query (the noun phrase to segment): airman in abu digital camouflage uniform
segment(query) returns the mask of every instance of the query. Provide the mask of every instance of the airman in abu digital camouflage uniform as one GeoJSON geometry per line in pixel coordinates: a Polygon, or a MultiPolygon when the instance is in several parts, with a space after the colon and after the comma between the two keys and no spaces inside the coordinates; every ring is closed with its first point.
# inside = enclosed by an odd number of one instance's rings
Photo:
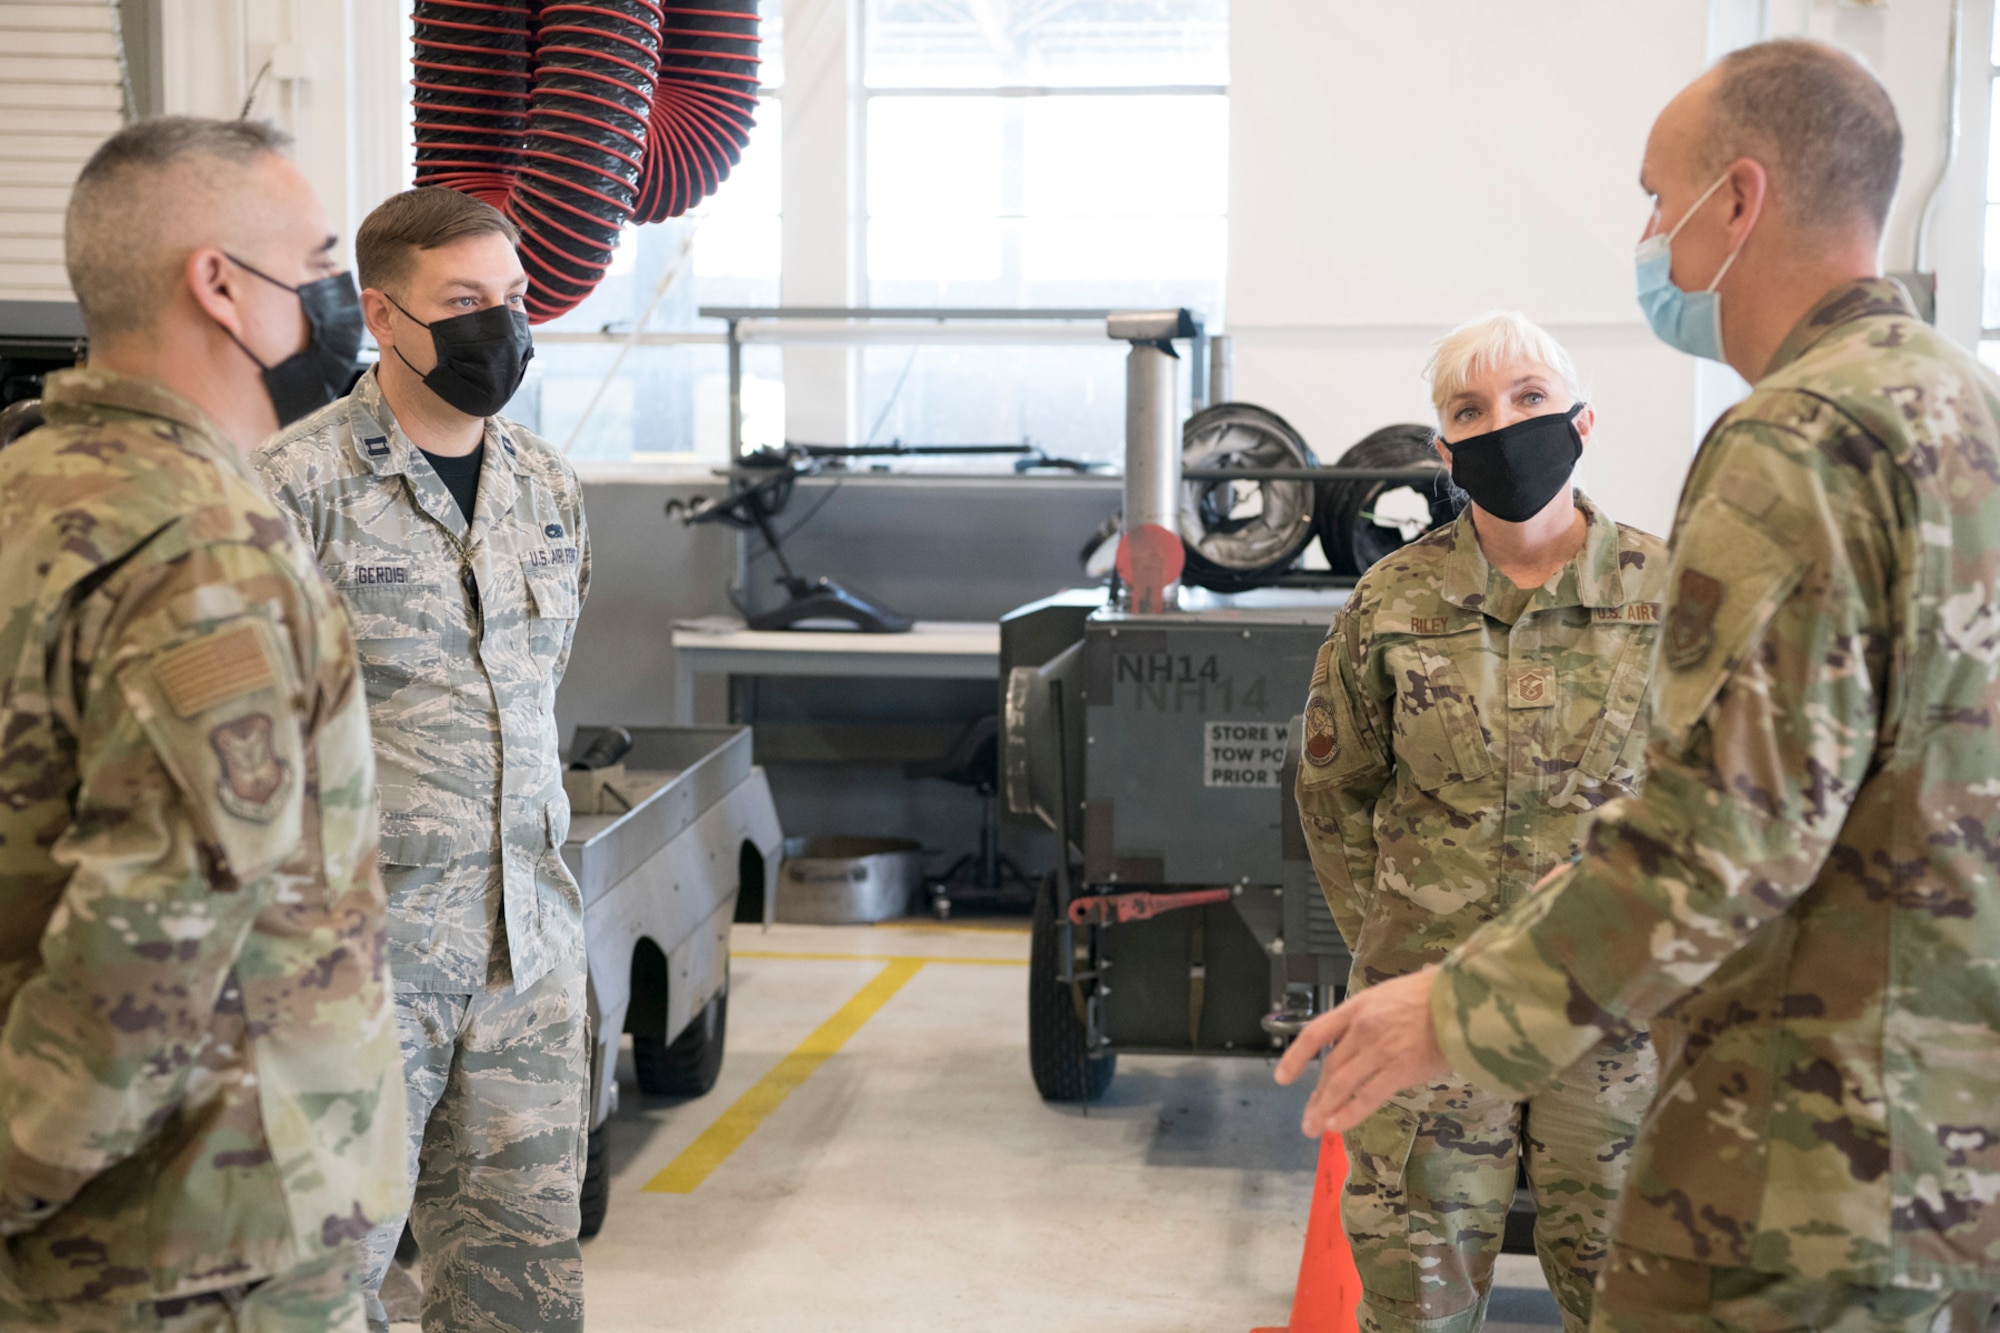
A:
{"type": "Polygon", "coordinates": [[[1824,46],[1785,41],[1740,50],[1677,98],[1655,125],[1642,177],[1659,204],[1640,256],[1641,292],[1656,329],[1675,346],[1730,362],[1756,389],[1713,427],[1696,460],[1677,517],[1646,791],[1601,813],[1577,867],[1483,930],[1433,973],[1389,984],[1307,1031],[1281,1072],[1294,1077],[1311,1051],[1336,1042],[1305,1123],[1348,1123],[1391,1088],[1450,1069],[1496,1091],[1529,1096],[1593,1045],[1650,1018],[1662,1053],[1662,1093],[1637,1142],[1595,1324],[1605,1330],[1927,1330],[1948,1302],[1977,1317],[2000,1286],[2000,490],[2000,380],[1915,316],[1897,285],[1874,276],[1880,228],[1894,190],[1902,137],[1887,95],[1858,63],[1824,46]]]}
{"type": "Polygon", "coordinates": [[[253,474],[240,448],[328,398],[351,368],[360,328],[351,277],[334,271],[323,215],[273,132],[257,125],[172,119],[148,121],[111,139],[82,171],[66,220],[69,270],[90,337],[92,367],[52,375],[43,399],[49,424],[0,452],[0,1133],[0,1328],[359,1330],[358,1242],[400,1193],[404,1116],[385,957],[385,905],[374,867],[373,766],[353,645],[340,604],[253,474]]]}
{"type": "MultiPolygon", "coordinates": [[[[1474,321],[1440,341],[1432,360],[1433,390],[1453,469],[1473,502],[1455,522],[1387,556],[1361,579],[1320,653],[1308,701],[1297,794],[1308,844],[1330,907],[1354,954],[1353,989],[1430,966],[1573,856],[1590,812],[1640,785],[1646,704],[1666,574],[1661,541],[1615,522],[1570,487],[1570,474],[1593,426],[1567,355],[1546,333],[1517,315],[1474,321]]],[[[1654,1055],[1641,1029],[1595,1047],[1550,1087],[1525,1100],[1448,1082],[1408,1092],[1348,1135],[1349,1176],[1342,1211],[1364,1290],[1362,1326],[1375,1330],[1470,1330],[1480,1326],[1522,1155],[1537,1204],[1536,1246],[1569,1330],[1585,1329],[1630,1143],[1655,1088],[1654,1055]]]]}
{"type": "Polygon", "coordinates": [[[575,471],[543,440],[496,415],[520,382],[530,348],[515,230],[496,210],[467,196],[432,187],[399,194],[372,212],[356,240],[364,303],[383,356],[349,396],[267,444],[256,461],[281,506],[292,512],[353,617],[376,746],[399,1028],[408,1075],[414,1190],[369,1239],[370,1324],[388,1326],[378,1294],[407,1214],[422,1256],[425,1329],[579,1329],[583,1315],[579,1193],[590,1086],[581,896],[558,854],[569,825],[553,707],[589,576],[589,549],[575,471]]]}

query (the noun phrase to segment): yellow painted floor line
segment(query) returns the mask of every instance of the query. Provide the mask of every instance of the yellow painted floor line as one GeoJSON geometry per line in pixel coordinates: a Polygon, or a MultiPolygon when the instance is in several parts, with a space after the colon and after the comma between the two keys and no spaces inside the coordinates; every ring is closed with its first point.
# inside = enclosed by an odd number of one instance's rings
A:
{"type": "Polygon", "coordinates": [[[880,973],[743,1095],[643,1188],[646,1192],[687,1194],[693,1191],[757,1130],[758,1126],[832,1056],[924,966],[924,959],[890,958],[880,973]]]}
{"type": "Polygon", "coordinates": [[[795,951],[765,951],[734,949],[729,951],[733,958],[792,960],[819,960],[881,962],[907,962],[920,964],[1026,966],[1026,959],[990,958],[963,956],[917,956],[795,951]]]}

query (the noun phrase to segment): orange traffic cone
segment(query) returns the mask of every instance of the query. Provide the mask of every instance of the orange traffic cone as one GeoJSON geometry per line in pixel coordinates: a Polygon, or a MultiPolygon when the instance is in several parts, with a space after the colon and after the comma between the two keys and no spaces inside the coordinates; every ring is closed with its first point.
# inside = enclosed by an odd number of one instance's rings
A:
{"type": "Polygon", "coordinates": [[[1341,1196],[1348,1170],[1343,1145],[1337,1133],[1323,1137],[1300,1270],[1288,1324],[1283,1328],[1255,1329],[1252,1333],[1357,1333],[1356,1308],[1361,1296],[1361,1285],[1341,1220],[1341,1196]]]}

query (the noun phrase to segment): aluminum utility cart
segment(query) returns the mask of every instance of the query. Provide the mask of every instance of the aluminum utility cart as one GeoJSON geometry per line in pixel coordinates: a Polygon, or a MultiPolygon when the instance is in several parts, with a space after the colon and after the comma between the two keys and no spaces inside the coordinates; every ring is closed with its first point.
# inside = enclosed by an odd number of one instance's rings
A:
{"type": "Polygon", "coordinates": [[[631,1033],[638,1086],[647,1095],[693,1097],[708,1093],[720,1072],[726,1035],[730,929],[741,899],[768,923],[783,839],[765,774],[753,765],[749,727],[582,727],[576,733],[565,783],[572,801],[571,827],[561,855],[580,886],[584,911],[592,1040],[590,1134],[583,1197],[583,1236],[597,1233],[608,1205],[609,1175],[604,1124],[617,1105],[616,1065],[621,1034],[631,1033]]]}

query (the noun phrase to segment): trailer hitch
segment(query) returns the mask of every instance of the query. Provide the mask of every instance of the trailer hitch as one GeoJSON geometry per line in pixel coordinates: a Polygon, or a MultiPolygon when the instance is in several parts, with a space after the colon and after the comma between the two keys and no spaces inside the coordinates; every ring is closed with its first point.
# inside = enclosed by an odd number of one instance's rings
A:
{"type": "Polygon", "coordinates": [[[1294,991],[1286,994],[1280,1006],[1260,1019],[1260,1026],[1273,1040],[1274,1046],[1284,1046],[1299,1035],[1315,1016],[1315,1006],[1311,994],[1294,991]]]}
{"type": "Polygon", "coordinates": [[[1229,901],[1234,893],[1229,888],[1172,893],[1134,892],[1084,897],[1073,900],[1069,906],[1069,918],[1074,925],[1103,925],[1148,920],[1166,912],[1229,901]]]}

